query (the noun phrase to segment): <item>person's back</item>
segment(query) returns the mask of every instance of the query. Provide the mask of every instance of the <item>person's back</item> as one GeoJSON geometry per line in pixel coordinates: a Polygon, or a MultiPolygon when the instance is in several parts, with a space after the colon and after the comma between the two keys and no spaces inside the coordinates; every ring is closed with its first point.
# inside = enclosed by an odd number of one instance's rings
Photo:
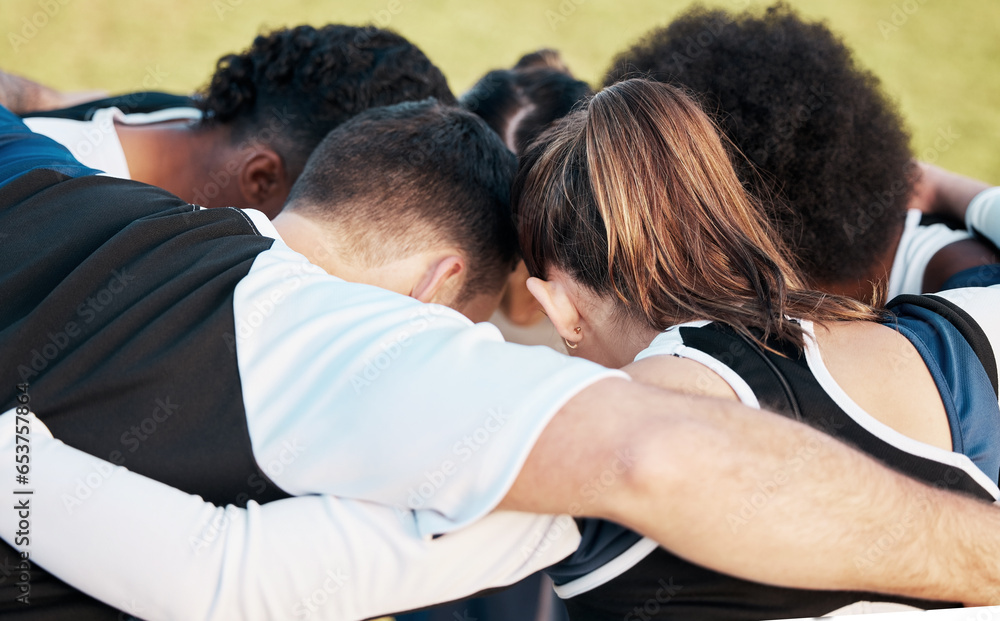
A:
{"type": "MultiPolygon", "coordinates": [[[[988,335],[947,301],[901,298],[894,317],[849,299],[807,289],[754,200],[744,190],[708,117],[676,87],[630,79],[607,88],[535,144],[523,158],[514,191],[520,238],[532,279],[528,284],[574,355],[627,369],[634,378],[672,391],[726,398],[805,422],[916,478],[991,500],[1000,498],[1000,413],[993,339],[1000,343],[1000,330],[988,335]]],[[[783,589],[730,577],[683,560],[634,533],[603,521],[583,524],[583,545],[572,557],[549,570],[575,619],[627,616],[642,601],[656,604],[644,610],[650,619],[760,619],[823,615],[863,600],[928,607],[936,604],[856,592],[783,589]]],[[[745,498],[734,498],[725,517],[733,533],[742,533],[820,451],[819,446],[784,446],[789,459],[745,498]]],[[[865,549],[857,554],[860,564],[872,562],[865,549]]],[[[851,513],[852,499],[843,497],[845,512],[851,513]]]]}
{"type": "MultiPolygon", "coordinates": [[[[509,188],[516,160],[479,118],[456,107],[428,100],[368,110],[339,127],[317,150],[292,193],[288,210],[272,224],[259,211],[231,209],[202,209],[150,185],[95,175],[46,138],[22,130],[0,168],[19,171],[2,183],[1,227],[24,232],[0,251],[2,289],[20,292],[0,308],[0,375],[9,379],[0,401],[14,405],[22,385],[40,419],[65,443],[217,503],[241,507],[303,493],[302,466],[317,435],[294,427],[307,423],[310,399],[317,414],[336,404],[356,412],[381,374],[415,372],[407,361],[428,354],[418,335],[429,330],[443,340],[437,349],[501,340],[486,328],[449,346],[449,332],[471,326],[458,311],[419,302],[446,304],[482,320],[493,311],[516,256],[516,239],[509,213],[509,188]],[[271,400],[308,371],[281,353],[288,346],[324,347],[340,356],[310,356],[308,360],[337,380],[299,391],[277,433],[266,431],[282,413],[271,400]],[[349,349],[346,355],[329,340],[371,338],[371,351],[349,349]],[[343,290],[336,296],[312,293],[332,286],[343,290]],[[387,372],[380,355],[392,356],[393,368],[387,372]],[[381,310],[357,315],[366,304],[381,310]],[[417,162],[411,156],[416,148],[426,155],[417,162]],[[373,178],[393,179],[393,183],[372,183],[373,178]],[[386,335],[402,325],[401,336],[386,335]]],[[[113,615],[109,610],[73,592],[39,570],[35,572],[34,610],[113,615]]],[[[81,509],[89,496],[87,489],[65,500],[70,513],[81,509]]],[[[0,605],[16,606],[17,585],[8,582],[0,605]]],[[[11,115],[1,108],[7,127],[18,128],[11,115]]],[[[354,480],[349,468],[330,468],[354,480]]],[[[3,543],[10,559],[17,554],[3,543]]]]}

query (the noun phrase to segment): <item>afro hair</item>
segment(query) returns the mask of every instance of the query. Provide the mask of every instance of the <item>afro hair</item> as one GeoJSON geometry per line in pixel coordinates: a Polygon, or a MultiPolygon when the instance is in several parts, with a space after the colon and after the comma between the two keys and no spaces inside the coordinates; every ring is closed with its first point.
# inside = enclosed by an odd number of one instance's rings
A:
{"type": "Polygon", "coordinates": [[[222,123],[233,127],[234,141],[258,140],[269,143],[283,158],[291,170],[300,171],[312,151],[332,129],[366,109],[434,97],[440,103],[454,105],[456,101],[443,74],[418,47],[396,33],[371,26],[358,27],[333,24],[317,28],[308,25],[279,29],[257,36],[247,51],[220,57],[215,73],[202,94],[201,106],[207,123],[222,123]]]}
{"type": "Polygon", "coordinates": [[[646,77],[679,86],[693,92],[734,146],[733,164],[746,188],[767,200],[769,215],[807,278],[817,287],[846,282],[884,278],[876,266],[887,257],[902,230],[915,172],[908,136],[896,107],[881,91],[879,79],[856,63],[849,48],[823,23],[807,22],[781,2],[759,14],[748,12],[736,14],[694,6],[666,27],[655,29],[615,59],[606,76],[605,85],[631,77],[646,77]]]}

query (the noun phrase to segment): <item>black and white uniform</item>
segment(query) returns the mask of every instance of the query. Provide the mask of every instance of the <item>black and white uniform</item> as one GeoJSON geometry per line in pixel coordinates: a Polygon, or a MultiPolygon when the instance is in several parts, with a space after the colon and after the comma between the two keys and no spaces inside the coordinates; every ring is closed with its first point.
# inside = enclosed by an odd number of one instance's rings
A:
{"type": "MultiPolygon", "coordinates": [[[[453,599],[519,579],[567,555],[579,540],[574,527],[554,517],[507,514],[479,529],[479,522],[505,496],[539,434],[564,403],[594,381],[624,374],[547,350],[506,344],[493,326],[476,324],[450,309],[331,276],[285,245],[262,213],[232,209],[203,210],[148,185],[96,175],[47,138],[29,132],[17,118],[0,107],[0,230],[7,234],[0,246],[0,412],[13,408],[24,383],[38,421],[33,430],[31,559],[120,609],[162,579],[159,571],[181,556],[206,569],[216,557],[215,577],[192,581],[193,574],[170,573],[178,589],[158,587],[138,616],[195,618],[288,617],[293,611],[276,607],[275,590],[302,589],[339,567],[352,577],[324,609],[326,618],[361,618],[453,599]],[[253,546],[221,549],[210,522],[215,509],[185,494],[173,512],[169,502],[127,487],[119,496],[113,490],[137,472],[221,506],[241,507],[248,538],[286,537],[307,547],[301,573],[273,576],[253,546]],[[108,466],[94,462],[94,475],[68,482],[55,474],[45,480],[44,437],[49,432],[62,443],[132,471],[104,472],[108,466]],[[95,531],[92,548],[61,540],[60,519],[84,523],[104,501],[135,514],[133,523],[95,531]],[[262,524],[289,515],[275,500],[321,493],[298,518],[304,526],[255,535],[262,524]],[[157,523],[163,530],[190,523],[180,540],[150,535],[147,549],[115,542],[129,527],[146,533],[157,523]],[[527,549],[527,554],[463,560],[451,536],[428,538],[461,530],[467,547],[527,549]],[[270,579],[237,594],[219,584],[256,570],[270,579]],[[454,569],[449,579],[422,571],[438,549],[436,573],[454,569]],[[117,576],[93,569],[112,565],[117,576]]],[[[14,602],[20,589],[9,579],[0,583],[3,611],[80,619],[116,617],[35,568],[32,577],[32,607],[14,602]]],[[[0,519],[0,536],[13,543],[17,522],[0,519]]],[[[17,566],[18,552],[4,546],[7,567],[17,566]]],[[[1,431],[14,444],[13,413],[1,431]]],[[[1,478],[7,493],[15,486],[13,474],[1,478]]],[[[226,531],[242,519],[225,513],[226,531]]]]}
{"type": "MultiPolygon", "coordinates": [[[[912,209],[908,211],[903,230],[890,272],[888,284],[888,300],[901,295],[923,293],[925,272],[929,263],[938,252],[953,243],[975,238],[977,233],[995,245],[1000,244],[1000,188],[994,187],[980,192],[969,204],[966,219],[966,229],[954,229],[942,223],[935,223],[918,210],[912,209]]],[[[943,289],[963,287],[981,287],[1000,283],[1000,265],[987,265],[968,269],[954,275],[943,284],[943,289]]]]}
{"type": "MultiPolygon", "coordinates": [[[[1000,343],[1000,327],[995,310],[1000,299],[1000,288],[948,291],[945,299],[922,296],[903,296],[896,307],[899,329],[915,345],[932,374],[947,410],[956,452],[945,451],[907,438],[869,415],[842,390],[826,368],[814,340],[811,322],[800,322],[808,336],[804,356],[780,341],[770,344],[786,356],[769,353],[724,325],[702,321],[679,325],[658,336],[636,359],[668,354],[694,360],[721,376],[748,407],[763,407],[807,423],[853,445],[897,469],[929,483],[995,501],[1000,495],[996,483],[1000,469],[1000,411],[996,389],[997,373],[992,342],[1000,343]],[[978,333],[967,340],[956,324],[978,333]],[[962,318],[944,318],[941,313],[962,313],[962,318]],[[976,315],[985,319],[981,327],[975,320],[976,315]],[[973,310],[966,313],[958,304],[973,310]]],[[[657,546],[654,542],[620,526],[599,520],[578,520],[583,540],[576,553],[548,570],[574,621],[725,620],[754,620],[949,607],[939,602],[924,602],[869,593],[803,590],[774,587],[726,576],[686,561],[657,546]]],[[[802,468],[819,446],[790,448],[785,470],[766,482],[726,519],[735,531],[746,524],[791,475],[802,468]]],[[[861,567],[875,562],[902,534],[889,531],[855,561],[861,567]]]]}
{"type": "Polygon", "coordinates": [[[126,125],[143,125],[182,120],[194,121],[202,119],[202,111],[192,107],[175,107],[150,112],[126,113],[115,106],[96,109],[86,120],[46,116],[34,116],[23,119],[25,123],[32,131],[49,137],[67,148],[77,161],[106,175],[122,179],[131,179],[128,163],[117,132],[116,123],[126,125]]]}

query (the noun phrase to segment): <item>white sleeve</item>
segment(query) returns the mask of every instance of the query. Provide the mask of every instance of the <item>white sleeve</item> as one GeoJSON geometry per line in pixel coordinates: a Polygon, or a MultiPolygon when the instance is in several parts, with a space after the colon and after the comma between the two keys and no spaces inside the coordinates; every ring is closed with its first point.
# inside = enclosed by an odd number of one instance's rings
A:
{"type": "MultiPolygon", "coordinates": [[[[7,499],[26,500],[30,507],[27,548],[31,559],[61,579],[111,605],[145,619],[328,619],[342,621],[368,618],[464,597],[486,588],[510,584],[569,555],[580,541],[571,518],[497,512],[466,528],[436,539],[414,535],[412,518],[382,506],[324,496],[299,497],[245,508],[221,508],[55,441],[43,423],[31,415],[29,485],[15,485],[15,433],[15,412],[0,414],[0,491],[7,499]]],[[[10,514],[0,520],[0,535],[13,545],[19,522],[10,514]]]]}
{"type": "MultiPolygon", "coordinates": [[[[451,532],[489,513],[505,496],[540,434],[566,402],[589,385],[609,377],[629,377],[623,373],[541,347],[525,347],[504,342],[497,328],[488,324],[475,324],[455,311],[364,284],[346,282],[328,274],[276,238],[273,247],[257,256],[252,267],[234,290],[235,348],[249,433],[256,463],[278,487],[293,495],[316,493],[367,501],[414,512],[421,535],[451,532]]],[[[278,235],[266,218],[247,210],[264,234],[278,235]]]]}
{"type": "Polygon", "coordinates": [[[976,322],[985,333],[992,347],[996,360],[1000,361],[1000,306],[1000,284],[987,287],[973,287],[953,289],[935,293],[934,295],[948,300],[965,310],[976,322]]]}
{"type": "Polygon", "coordinates": [[[126,157],[115,127],[115,120],[123,118],[121,111],[116,108],[104,108],[97,111],[90,120],[80,121],[69,119],[42,117],[29,117],[24,119],[25,124],[33,131],[51,138],[66,147],[77,160],[86,166],[102,171],[107,176],[125,179],[131,179],[126,157]]]}
{"type": "Polygon", "coordinates": [[[995,245],[1000,246],[1000,187],[993,187],[980,192],[970,203],[966,212],[966,225],[969,230],[974,230],[988,239],[995,245]]]}
{"type": "Polygon", "coordinates": [[[888,286],[888,300],[902,294],[923,294],[923,282],[927,266],[934,255],[946,246],[973,237],[968,231],[951,229],[942,223],[923,227],[919,224],[923,213],[912,208],[908,212],[904,229],[891,269],[888,286]]]}

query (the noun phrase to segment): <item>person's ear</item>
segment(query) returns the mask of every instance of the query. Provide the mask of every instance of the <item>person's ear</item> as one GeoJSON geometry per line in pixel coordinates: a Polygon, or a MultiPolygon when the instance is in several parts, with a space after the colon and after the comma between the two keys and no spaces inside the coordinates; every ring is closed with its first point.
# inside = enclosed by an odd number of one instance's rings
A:
{"type": "Polygon", "coordinates": [[[446,304],[454,299],[460,289],[462,278],[465,272],[465,260],[456,254],[448,254],[434,260],[427,268],[412,290],[410,296],[422,302],[446,304]]]}
{"type": "Polygon", "coordinates": [[[290,190],[290,185],[282,159],[277,153],[268,148],[255,149],[248,155],[240,172],[240,189],[247,206],[259,210],[272,219],[281,211],[290,190]]]}
{"type": "Polygon", "coordinates": [[[547,281],[534,277],[527,279],[527,288],[539,303],[559,334],[571,348],[581,340],[581,314],[564,284],[556,279],[547,281]]]}

